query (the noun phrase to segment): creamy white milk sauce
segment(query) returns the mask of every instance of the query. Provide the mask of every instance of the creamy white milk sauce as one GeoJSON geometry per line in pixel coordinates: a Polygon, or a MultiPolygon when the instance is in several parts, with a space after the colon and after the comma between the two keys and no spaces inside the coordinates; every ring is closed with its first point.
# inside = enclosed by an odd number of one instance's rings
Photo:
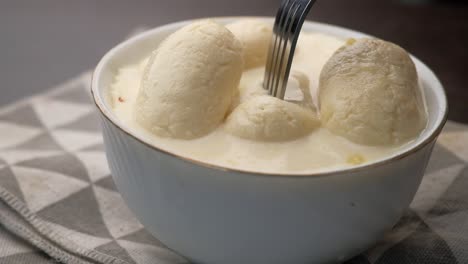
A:
{"type": "MultiPolygon", "coordinates": [[[[133,113],[133,107],[138,91],[145,61],[137,65],[129,65],[120,69],[111,88],[111,96],[115,114],[133,131],[149,140],[154,146],[188,158],[224,167],[264,172],[287,173],[301,173],[323,171],[339,168],[345,168],[368,162],[388,156],[399,150],[403,146],[367,146],[356,144],[342,137],[330,133],[326,128],[320,127],[307,136],[292,141],[282,142],[260,142],[242,139],[227,133],[223,128],[223,123],[213,132],[203,137],[191,140],[182,140],[160,137],[150,133],[138,125],[132,117],[133,113]]],[[[317,105],[317,91],[319,75],[324,64],[337,48],[344,44],[344,40],[338,39],[334,37],[316,33],[302,33],[297,48],[293,65],[293,71],[298,71],[307,75],[310,81],[310,89],[315,105],[317,105]]],[[[241,101],[246,98],[252,93],[263,93],[261,85],[264,75],[264,68],[254,68],[243,73],[239,88],[241,101]]],[[[292,80],[291,86],[288,90],[287,97],[298,97],[292,80]]]]}

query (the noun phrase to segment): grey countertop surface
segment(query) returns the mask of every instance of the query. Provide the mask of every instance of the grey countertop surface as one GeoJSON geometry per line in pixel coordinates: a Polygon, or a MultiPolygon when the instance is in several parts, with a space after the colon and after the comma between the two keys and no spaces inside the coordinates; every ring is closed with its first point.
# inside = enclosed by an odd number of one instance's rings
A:
{"type": "MultiPolygon", "coordinates": [[[[23,0],[0,0],[0,73],[1,87],[0,106],[25,96],[33,94],[49,88],[92,68],[104,54],[134,29],[141,26],[152,27],[180,20],[199,17],[234,15],[253,15],[270,16],[275,14],[279,0],[143,0],[136,1],[124,0],[82,0],[78,1],[46,0],[37,1],[23,0]]],[[[440,77],[446,88],[449,99],[451,119],[468,122],[468,89],[464,86],[468,79],[464,63],[468,60],[468,9],[466,5],[424,6],[405,5],[391,0],[318,0],[308,19],[340,25],[362,31],[400,44],[427,63],[440,77]]]]}

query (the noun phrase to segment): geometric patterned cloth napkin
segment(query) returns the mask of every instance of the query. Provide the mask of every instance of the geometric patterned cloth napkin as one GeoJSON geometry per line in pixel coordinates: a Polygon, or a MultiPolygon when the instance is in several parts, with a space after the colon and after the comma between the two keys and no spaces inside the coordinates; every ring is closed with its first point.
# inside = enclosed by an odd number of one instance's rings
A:
{"type": "MultiPolygon", "coordinates": [[[[86,73],[46,93],[19,102],[0,110],[0,263],[98,263],[113,264],[188,263],[185,259],[173,253],[155,238],[151,236],[135,218],[123,202],[112,181],[105,157],[97,114],[89,95],[90,74],[86,73]]],[[[399,223],[369,251],[347,262],[347,264],[404,264],[427,263],[461,264],[468,262],[468,126],[452,122],[448,122],[434,149],[425,177],[411,206],[399,223]]]]}

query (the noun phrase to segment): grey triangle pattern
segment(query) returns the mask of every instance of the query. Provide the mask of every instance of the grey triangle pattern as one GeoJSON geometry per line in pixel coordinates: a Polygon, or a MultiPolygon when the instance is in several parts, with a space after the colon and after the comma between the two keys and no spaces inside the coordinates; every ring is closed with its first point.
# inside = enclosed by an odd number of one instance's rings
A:
{"type": "Polygon", "coordinates": [[[0,121],[7,121],[12,123],[34,127],[44,127],[42,123],[31,105],[25,105],[12,110],[12,111],[5,113],[0,116],[0,121]]]}
{"type": "Polygon", "coordinates": [[[468,163],[468,146],[466,142],[468,142],[468,128],[467,130],[461,131],[457,131],[444,133],[440,135],[437,142],[442,145],[444,146],[454,154],[467,163],[468,163]]]}
{"type": "Polygon", "coordinates": [[[90,178],[93,183],[101,179],[110,175],[110,170],[107,164],[107,159],[105,153],[101,152],[75,152],[75,155],[80,159],[87,169],[90,178]]]}
{"type": "Polygon", "coordinates": [[[0,185],[4,188],[9,192],[24,202],[25,200],[23,194],[16,178],[10,167],[4,167],[4,168],[0,170],[0,185]]]}
{"type": "Polygon", "coordinates": [[[79,151],[86,152],[104,152],[105,150],[104,144],[102,143],[98,143],[90,146],[88,146],[82,149],[77,150],[79,151]]]}
{"type": "Polygon", "coordinates": [[[128,262],[130,264],[137,264],[130,256],[126,250],[119,245],[116,241],[112,241],[112,242],[100,246],[94,249],[101,252],[115,257],[128,262]]]}
{"type": "Polygon", "coordinates": [[[11,166],[11,169],[15,175],[24,197],[26,205],[28,206],[31,211],[36,212],[41,210],[46,207],[56,203],[89,186],[89,182],[83,181],[60,173],[39,169],[16,166],[11,166]]]}
{"type": "Polygon", "coordinates": [[[468,166],[466,166],[460,173],[457,178],[453,181],[451,185],[439,199],[435,205],[428,213],[429,216],[443,215],[461,211],[468,211],[468,166]]]}
{"type": "Polygon", "coordinates": [[[144,244],[148,244],[163,248],[168,248],[163,243],[153,236],[145,229],[141,229],[133,233],[127,235],[123,237],[119,238],[119,240],[126,240],[130,241],[144,244]]]}
{"type": "Polygon", "coordinates": [[[44,218],[53,223],[58,224],[70,229],[76,230],[83,233],[105,238],[112,238],[103,220],[99,210],[99,206],[91,186],[89,186],[78,192],[69,196],[66,198],[54,204],[48,206],[38,212],[39,216],[44,218]]]}
{"type": "Polygon", "coordinates": [[[97,200],[102,218],[107,227],[107,229],[111,235],[115,238],[119,238],[128,234],[136,231],[142,228],[142,226],[135,217],[134,215],[123,201],[119,193],[95,186],[93,186],[94,193],[97,199],[97,200]]]}
{"type": "Polygon", "coordinates": [[[94,112],[94,109],[92,105],[69,102],[54,100],[46,97],[42,97],[34,101],[33,104],[34,109],[45,127],[52,129],[64,124],[69,123],[73,120],[75,120],[91,112],[94,112]]]}
{"type": "Polygon", "coordinates": [[[82,83],[77,83],[77,87],[75,88],[68,89],[57,94],[52,97],[53,99],[63,101],[75,103],[87,104],[91,104],[92,102],[91,98],[90,97],[82,87],[82,83]]]}
{"type": "MultiPolygon", "coordinates": [[[[12,149],[10,150],[4,150],[0,151],[0,156],[3,161],[7,164],[14,164],[22,161],[40,157],[43,157],[55,155],[62,153],[62,151],[60,150],[33,150],[29,149],[23,150],[12,149]]],[[[0,164],[0,167],[4,166],[0,164]]]]}
{"type": "Polygon", "coordinates": [[[106,177],[101,179],[94,183],[96,185],[107,189],[113,191],[118,192],[118,191],[111,176],[110,175],[106,177]]]}
{"type": "Polygon", "coordinates": [[[92,112],[75,120],[70,123],[65,124],[58,127],[59,128],[77,131],[99,132],[100,130],[99,122],[99,118],[97,114],[94,112],[92,112]]]}
{"type": "Polygon", "coordinates": [[[449,167],[456,164],[464,164],[464,161],[459,158],[446,148],[440,144],[436,144],[434,147],[430,160],[426,169],[426,173],[431,173],[438,170],[449,167]]]}
{"type": "Polygon", "coordinates": [[[429,210],[433,209],[434,206],[440,198],[452,184],[458,176],[465,166],[464,164],[458,164],[445,168],[441,169],[431,173],[427,173],[424,177],[412,202],[410,207],[416,211],[421,215],[426,215],[429,210]]]}
{"type": "Polygon", "coordinates": [[[381,241],[380,241],[370,250],[366,254],[366,259],[373,263],[379,259],[382,255],[385,252],[402,241],[406,238],[414,233],[419,227],[422,222],[414,220],[419,218],[413,210],[407,210],[398,223],[389,231],[385,234],[381,241]]]}
{"type": "Polygon", "coordinates": [[[383,253],[381,257],[374,264],[387,264],[391,263],[408,264],[422,263],[459,264],[456,258],[444,239],[441,237],[433,230],[421,219],[415,215],[410,221],[420,222],[419,227],[409,236],[383,253]]]}
{"type": "Polygon", "coordinates": [[[64,152],[63,154],[46,157],[41,157],[33,159],[20,162],[16,164],[20,166],[41,169],[60,173],[86,181],[90,181],[86,167],[82,164],[81,160],[77,158],[71,153],[64,152]]]}
{"type": "Polygon", "coordinates": [[[452,250],[459,263],[468,263],[468,252],[466,249],[466,245],[468,245],[468,211],[462,211],[444,215],[431,217],[425,220],[428,225],[440,235],[447,243],[452,250]]]}
{"type": "Polygon", "coordinates": [[[41,252],[32,252],[30,253],[21,253],[5,257],[0,259],[0,263],[9,264],[56,264],[61,263],[51,258],[47,255],[41,252]]]}
{"type": "Polygon", "coordinates": [[[35,137],[41,133],[43,129],[35,127],[21,125],[8,122],[0,122],[0,149],[6,149],[6,150],[15,148],[15,146],[19,145],[35,137]]]}
{"type": "Polygon", "coordinates": [[[55,141],[64,149],[68,151],[74,152],[80,149],[82,149],[102,142],[102,134],[98,132],[78,131],[74,130],[62,129],[54,129],[51,133],[55,141]]]}
{"type": "Polygon", "coordinates": [[[51,150],[55,151],[56,150],[63,150],[63,148],[53,139],[49,133],[45,132],[44,132],[27,141],[20,144],[11,148],[11,149],[20,150],[51,150]]]}

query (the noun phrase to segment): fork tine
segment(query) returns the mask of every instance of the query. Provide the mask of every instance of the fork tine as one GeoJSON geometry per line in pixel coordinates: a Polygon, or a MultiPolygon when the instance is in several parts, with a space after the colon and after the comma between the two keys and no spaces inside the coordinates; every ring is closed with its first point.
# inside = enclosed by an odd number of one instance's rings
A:
{"type": "Polygon", "coordinates": [[[272,76],[272,67],[274,58],[273,53],[274,55],[277,47],[278,37],[276,33],[278,29],[279,24],[283,16],[283,11],[288,4],[290,0],[285,0],[287,1],[283,1],[277,13],[274,24],[272,38],[270,42],[269,48],[266,65],[264,80],[264,88],[270,91],[271,80],[272,76]]]}
{"type": "Polygon", "coordinates": [[[275,21],[273,29],[273,34],[270,43],[266,65],[263,84],[264,88],[268,90],[269,94],[283,100],[286,88],[295,49],[302,25],[310,9],[317,0],[283,0],[279,9],[276,15],[275,21]]]}
{"type": "Polygon", "coordinates": [[[288,58],[287,63],[283,77],[282,84],[283,89],[282,90],[278,97],[281,99],[284,99],[287,83],[289,76],[297,43],[300,33],[303,24],[312,6],[315,4],[316,0],[309,0],[305,1],[301,1],[301,5],[302,12],[298,13],[297,19],[295,21],[292,25],[294,26],[291,28],[291,35],[293,36],[291,40],[291,46],[290,53],[288,58]]]}
{"type": "Polygon", "coordinates": [[[291,43],[290,43],[292,35],[291,34],[291,30],[295,22],[296,16],[301,5],[297,5],[293,5],[288,15],[288,20],[286,24],[285,23],[284,43],[281,54],[279,58],[280,62],[277,68],[276,77],[277,75],[275,86],[274,84],[275,90],[273,94],[276,97],[283,92],[280,91],[284,90],[283,79],[285,79],[284,73],[286,64],[290,56],[290,51],[291,43]]]}
{"type": "Polygon", "coordinates": [[[270,94],[273,94],[274,84],[275,70],[278,58],[278,53],[280,49],[282,44],[283,26],[284,22],[287,17],[287,11],[292,1],[290,0],[285,0],[282,4],[278,12],[273,31],[275,38],[273,49],[271,54],[269,54],[272,58],[269,70],[269,77],[267,86],[270,94]]]}
{"type": "Polygon", "coordinates": [[[295,1],[291,1],[284,11],[284,16],[282,20],[279,25],[278,31],[277,33],[279,37],[279,41],[276,52],[274,55],[275,59],[275,63],[273,64],[272,75],[273,75],[270,94],[275,96],[278,90],[279,78],[278,74],[280,73],[281,67],[283,63],[283,57],[288,43],[289,35],[287,29],[291,21],[291,15],[294,11],[296,6],[295,1]]]}
{"type": "MultiPolygon", "coordinates": [[[[289,14],[290,6],[288,2],[288,5],[284,6],[284,7],[281,19],[276,28],[275,33],[277,37],[277,44],[275,48],[275,52],[272,54],[274,59],[273,58],[272,70],[271,68],[272,76],[272,77],[270,85],[270,95],[273,95],[275,93],[276,87],[275,87],[277,75],[277,70],[276,70],[279,63],[279,56],[281,52],[282,48],[284,44],[284,37],[285,33],[284,26],[288,18],[289,14]]],[[[293,0],[289,2],[294,2],[294,0],[293,0]]]]}

